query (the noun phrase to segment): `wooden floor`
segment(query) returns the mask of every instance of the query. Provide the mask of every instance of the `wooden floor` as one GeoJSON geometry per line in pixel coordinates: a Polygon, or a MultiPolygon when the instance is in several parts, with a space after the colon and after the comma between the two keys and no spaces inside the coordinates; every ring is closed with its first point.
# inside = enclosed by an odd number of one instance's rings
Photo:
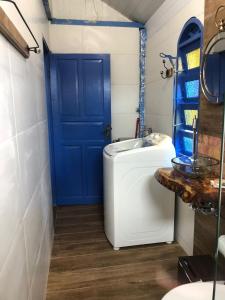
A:
{"type": "Polygon", "coordinates": [[[78,206],[76,207],[58,207],[56,214],[56,223],[54,245],[49,276],[47,300],[82,300],[86,299],[95,300],[120,300],[133,299],[160,300],[163,295],[172,288],[177,285],[177,257],[185,254],[177,243],[170,245],[163,244],[125,248],[118,251],[114,251],[104,235],[102,210],[100,206],[78,206]]]}

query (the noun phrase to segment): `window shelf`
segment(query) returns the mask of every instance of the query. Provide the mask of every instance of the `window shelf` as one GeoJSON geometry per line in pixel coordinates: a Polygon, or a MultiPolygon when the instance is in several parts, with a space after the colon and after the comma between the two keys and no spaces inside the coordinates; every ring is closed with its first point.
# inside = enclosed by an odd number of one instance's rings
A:
{"type": "Polygon", "coordinates": [[[179,44],[179,48],[182,48],[186,46],[192,44],[190,43],[196,42],[196,41],[201,39],[201,35],[203,34],[199,33],[197,34],[196,34],[190,38],[183,42],[179,44]]]}
{"type": "Polygon", "coordinates": [[[187,100],[183,102],[178,101],[180,102],[177,102],[177,105],[184,106],[185,105],[186,106],[190,106],[197,105],[198,107],[199,103],[198,100],[194,101],[191,101],[187,100]]]}

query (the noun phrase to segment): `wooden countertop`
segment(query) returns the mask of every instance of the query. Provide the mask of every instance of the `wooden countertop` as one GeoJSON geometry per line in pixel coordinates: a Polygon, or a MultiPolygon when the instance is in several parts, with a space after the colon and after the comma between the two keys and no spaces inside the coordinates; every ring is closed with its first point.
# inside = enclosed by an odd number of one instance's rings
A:
{"type": "MultiPolygon", "coordinates": [[[[218,198],[218,189],[211,187],[210,182],[213,178],[195,179],[188,178],[174,170],[173,168],[161,168],[156,171],[155,176],[158,182],[170,190],[176,193],[184,202],[192,205],[192,207],[198,209],[217,208],[218,198]]],[[[225,191],[223,191],[223,200],[225,200],[225,191]]]]}

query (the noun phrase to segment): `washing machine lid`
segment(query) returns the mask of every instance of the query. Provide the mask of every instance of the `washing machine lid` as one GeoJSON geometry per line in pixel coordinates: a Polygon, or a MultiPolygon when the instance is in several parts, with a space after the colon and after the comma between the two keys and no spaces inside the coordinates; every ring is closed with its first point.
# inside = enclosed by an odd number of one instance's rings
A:
{"type": "Polygon", "coordinates": [[[106,146],[104,150],[105,153],[110,156],[114,156],[120,153],[137,149],[143,148],[156,146],[169,139],[170,143],[171,142],[171,138],[166,135],[165,135],[158,133],[153,133],[148,136],[142,139],[143,138],[129,140],[111,144],[106,146]]]}
{"type": "Polygon", "coordinates": [[[131,150],[141,148],[143,144],[142,139],[132,139],[134,140],[129,140],[121,142],[119,142],[108,145],[104,148],[104,152],[108,155],[110,156],[114,156],[119,153],[125,152],[131,150]]]}

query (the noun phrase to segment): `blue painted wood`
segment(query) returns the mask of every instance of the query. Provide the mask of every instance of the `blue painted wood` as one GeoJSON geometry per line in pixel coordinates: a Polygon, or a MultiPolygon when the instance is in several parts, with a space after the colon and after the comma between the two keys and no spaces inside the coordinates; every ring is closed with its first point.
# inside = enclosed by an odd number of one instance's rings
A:
{"type": "Polygon", "coordinates": [[[50,9],[49,0],[42,0],[46,15],[48,19],[48,20],[52,20],[51,10],[50,9]]]}
{"type": "Polygon", "coordinates": [[[110,74],[110,56],[106,55],[70,54],[66,55],[62,54],[51,55],[51,92],[53,124],[54,153],[55,173],[55,202],[59,205],[82,204],[101,203],[103,195],[102,153],[104,146],[111,142],[111,138],[104,135],[104,130],[107,125],[111,125],[110,74]]]}
{"type": "Polygon", "coordinates": [[[142,23],[136,22],[132,22],[114,21],[93,21],[87,20],[69,19],[64,19],[52,18],[51,20],[51,24],[60,25],[67,25],[86,26],[98,26],[115,27],[119,27],[138,28],[145,28],[145,25],[142,23]]]}
{"type": "MultiPolygon", "coordinates": [[[[173,138],[177,156],[184,155],[192,156],[191,146],[187,150],[187,145],[190,145],[192,142],[192,126],[185,125],[185,110],[199,110],[200,86],[200,68],[195,68],[188,71],[187,60],[186,54],[198,48],[202,51],[203,41],[203,27],[201,23],[197,18],[193,17],[186,22],[182,30],[178,41],[177,50],[177,57],[181,59],[184,71],[176,74],[175,86],[174,113],[174,124],[182,124],[174,128],[174,134],[173,138]],[[186,87],[186,83],[195,80],[199,80],[199,95],[195,98],[187,98],[186,87]]],[[[177,61],[177,70],[178,68],[178,59],[177,61]]]]}

